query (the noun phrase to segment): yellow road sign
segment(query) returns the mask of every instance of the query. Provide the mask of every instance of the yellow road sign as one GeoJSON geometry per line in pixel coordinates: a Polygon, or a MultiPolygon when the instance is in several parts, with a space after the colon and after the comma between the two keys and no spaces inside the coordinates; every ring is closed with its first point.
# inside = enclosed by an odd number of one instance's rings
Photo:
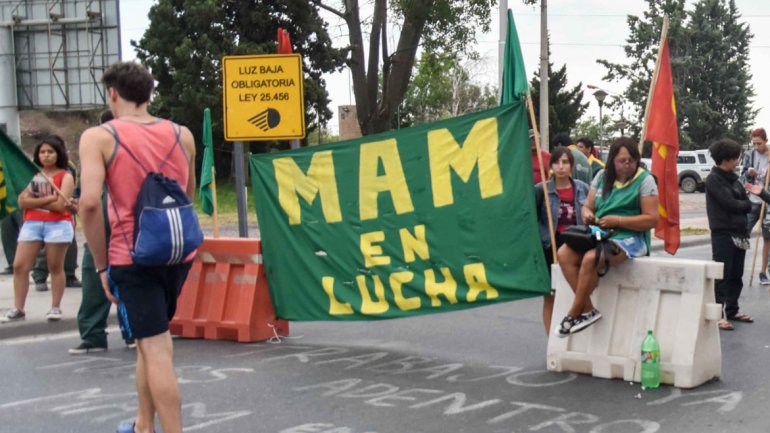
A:
{"type": "Polygon", "coordinates": [[[223,78],[224,132],[226,141],[249,141],[291,139],[300,139],[305,137],[304,102],[302,60],[300,54],[273,54],[265,55],[223,56],[223,78]]]}

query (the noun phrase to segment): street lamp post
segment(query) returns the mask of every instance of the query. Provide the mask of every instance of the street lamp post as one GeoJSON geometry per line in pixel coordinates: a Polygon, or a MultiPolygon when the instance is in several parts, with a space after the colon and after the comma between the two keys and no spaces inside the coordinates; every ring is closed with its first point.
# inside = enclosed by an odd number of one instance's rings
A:
{"type": "MultiPolygon", "coordinates": [[[[625,99],[621,94],[607,90],[591,84],[587,84],[586,87],[590,89],[595,90],[594,95],[599,104],[600,130],[603,136],[604,131],[603,126],[603,121],[602,110],[603,104],[607,96],[611,96],[616,99],[616,101],[620,103],[620,120],[619,124],[621,137],[625,135],[625,125],[626,121],[624,115],[624,109],[625,99]]],[[[601,150],[601,143],[600,148],[601,150]]]]}

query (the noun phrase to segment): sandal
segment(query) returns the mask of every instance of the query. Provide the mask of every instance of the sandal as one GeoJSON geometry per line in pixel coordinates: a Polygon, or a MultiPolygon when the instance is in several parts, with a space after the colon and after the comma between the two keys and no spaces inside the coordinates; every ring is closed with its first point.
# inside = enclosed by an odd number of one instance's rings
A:
{"type": "Polygon", "coordinates": [[[729,320],[748,323],[752,323],[754,322],[753,318],[748,315],[744,313],[737,313],[736,315],[730,318],[729,319],[729,320]]]}
{"type": "Polygon", "coordinates": [[[730,331],[734,330],[734,326],[728,321],[724,319],[720,319],[718,322],[718,328],[721,330],[730,331]]]}

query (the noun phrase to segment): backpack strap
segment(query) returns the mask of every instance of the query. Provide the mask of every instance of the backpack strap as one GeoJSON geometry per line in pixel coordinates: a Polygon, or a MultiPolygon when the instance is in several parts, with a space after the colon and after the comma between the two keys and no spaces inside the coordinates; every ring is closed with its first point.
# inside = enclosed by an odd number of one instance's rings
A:
{"type": "MultiPolygon", "coordinates": [[[[158,168],[158,172],[161,172],[166,163],[178,145],[181,150],[180,134],[181,136],[181,127],[173,122],[168,121],[171,125],[175,133],[175,141],[171,148],[158,168]]],[[[185,155],[185,159],[188,159],[186,153],[185,155]]]]}
{"type": "Polygon", "coordinates": [[[610,266],[609,262],[610,248],[610,243],[609,239],[604,239],[597,242],[595,253],[595,266],[598,276],[601,277],[605,276],[609,270],[610,266]],[[603,255],[604,261],[603,259],[604,265],[601,271],[599,266],[602,260],[601,260],[603,255]]]}

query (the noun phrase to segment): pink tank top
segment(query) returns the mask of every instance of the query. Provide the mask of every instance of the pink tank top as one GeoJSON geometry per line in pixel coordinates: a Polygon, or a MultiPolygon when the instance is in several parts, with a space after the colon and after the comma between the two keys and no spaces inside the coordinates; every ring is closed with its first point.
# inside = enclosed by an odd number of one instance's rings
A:
{"type": "Polygon", "coordinates": [[[184,190],[187,184],[189,175],[189,157],[179,141],[180,127],[167,120],[159,119],[151,123],[139,123],[118,118],[104,125],[115,137],[117,145],[106,167],[106,182],[108,190],[108,213],[111,230],[108,253],[108,257],[110,265],[129,265],[133,263],[130,253],[133,242],[135,201],[145,177],[146,173],[124,148],[128,148],[147,170],[157,172],[163,161],[168,157],[161,171],[164,176],[175,179],[184,190]]]}

